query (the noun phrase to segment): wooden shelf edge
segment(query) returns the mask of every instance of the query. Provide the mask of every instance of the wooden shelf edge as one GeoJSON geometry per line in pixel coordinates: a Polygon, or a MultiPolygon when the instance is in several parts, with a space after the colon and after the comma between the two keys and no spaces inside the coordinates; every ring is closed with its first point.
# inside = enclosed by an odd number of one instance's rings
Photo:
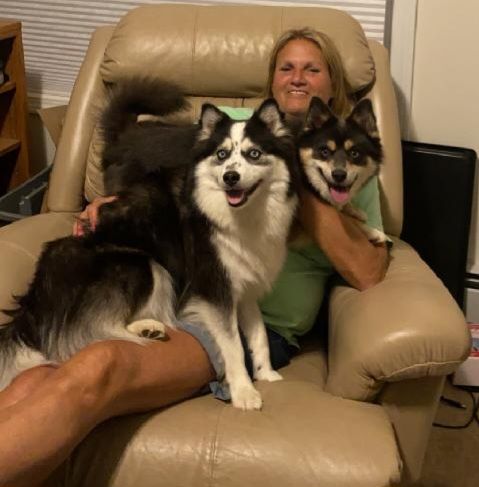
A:
{"type": "Polygon", "coordinates": [[[11,19],[0,18],[0,40],[9,39],[14,37],[20,34],[21,30],[21,22],[17,20],[11,19]]]}
{"type": "Polygon", "coordinates": [[[0,85],[0,94],[14,90],[15,90],[16,86],[16,85],[15,81],[11,80],[10,80],[0,85]]]}
{"type": "Polygon", "coordinates": [[[0,156],[2,156],[9,152],[10,152],[16,149],[20,146],[20,140],[11,138],[0,137],[0,156]]]}

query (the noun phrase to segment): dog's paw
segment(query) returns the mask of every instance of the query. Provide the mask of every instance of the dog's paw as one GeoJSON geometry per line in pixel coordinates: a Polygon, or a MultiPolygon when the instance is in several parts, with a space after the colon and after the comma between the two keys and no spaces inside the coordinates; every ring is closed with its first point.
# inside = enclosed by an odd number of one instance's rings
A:
{"type": "Polygon", "coordinates": [[[390,240],[385,233],[379,230],[369,227],[365,227],[367,228],[366,233],[369,241],[376,244],[383,243],[390,241],[390,240]]]}
{"type": "Polygon", "coordinates": [[[131,323],[126,327],[129,332],[140,337],[152,339],[164,339],[166,336],[166,326],[161,322],[156,320],[150,319],[144,319],[142,320],[138,320],[131,323]]]}
{"type": "Polygon", "coordinates": [[[283,377],[277,371],[270,369],[271,370],[263,369],[263,368],[255,372],[255,379],[259,380],[272,382],[277,381],[283,380],[283,377]]]}
{"type": "Polygon", "coordinates": [[[255,389],[253,385],[248,385],[239,386],[234,392],[230,387],[232,402],[233,406],[240,409],[245,410],[260,410],[262,406],[262,399],[260,393],[255,389]]]}

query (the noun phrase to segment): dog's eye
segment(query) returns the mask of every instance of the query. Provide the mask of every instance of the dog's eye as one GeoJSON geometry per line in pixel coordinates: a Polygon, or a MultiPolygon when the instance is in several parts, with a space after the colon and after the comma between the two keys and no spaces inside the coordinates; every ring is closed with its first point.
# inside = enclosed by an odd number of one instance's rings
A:
{"type": "Polygon", "coordinates": [[[361,156],[360,155],[359,151],[353,149],[349,151],[349,156],[353,159],[357,159],[361,156]]]}
{"type": "Polygon", "coordinates": [[[220,160],[224,160],[228,157],[229,153],[228,151],[224,149],[219,149],[216,154],[218,159],[220,160]]]}
{"type": "Polygon", "coordinates": [[[252,148],[254,149],[249,150],[247,154],[248,157],[254,160],[255,160],[259,159],[262,154],[260,150],[256,149],[252,148]]]}
{"type": "Polygon", "coordinates": [[[326,147],[323,147],[319,149],[319,153],[320,157],[324,159],[328,159],[331,155],[331,153],[330,149],[326,147]]]}

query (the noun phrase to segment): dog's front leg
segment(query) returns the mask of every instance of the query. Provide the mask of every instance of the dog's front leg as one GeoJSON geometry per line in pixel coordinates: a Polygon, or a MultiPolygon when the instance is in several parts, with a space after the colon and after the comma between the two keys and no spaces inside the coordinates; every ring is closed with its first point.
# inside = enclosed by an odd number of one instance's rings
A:
{"type": "Polygon", "coordinates": [[[191,298],[181,314],[181,319],[193,323],[201,323],[209,332],[214,339],[220,351],[224,364],[226,380],[229,386],[232,404],[236,407],[245,410],[261,409],[262,403],[261,395],[255,388],[245,366],[244,351],[239,334],[236,305],[229,310],[222,309],[200,298],[191,298]]]}
{"type": "Polygon", "coordinates": [[[229,385],[232,404],[236,407],[245,410],[261,409],[262,403],[261,396],[252,383],[245,366],[244,350],[240,339],[236,312],[233,312],[227,319],[226,323],[218,323],[216,334],[216,339],[224,360],[226,379],[229,385]]]}
{"type": "Polygon", "coordinates": [[[245,336],[252,357],[254,378],[258,380],[275,381],[282,380],[282,376],[272,368],[269,347],[265,325],[258,305],[255,297],[244,297],[239,306],[239,324],[245,336]]]}

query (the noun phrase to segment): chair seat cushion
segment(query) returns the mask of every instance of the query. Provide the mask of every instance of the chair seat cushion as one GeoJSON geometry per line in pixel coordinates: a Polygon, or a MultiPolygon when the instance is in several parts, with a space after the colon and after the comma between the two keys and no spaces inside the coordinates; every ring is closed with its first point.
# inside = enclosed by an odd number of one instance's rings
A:
{"type": "Polygon", "coordinates": [[[323,391],[325,360],[323,353],[310,350],[295,358],[289,366],[281,370],[286,380],[279,382],[257,384],[263,395],[264,406],[261,412],[243,412],[208,395],[195,398],[157,412],[127,416],[109,421],[93,431],[56,475],[72,487],[139,487],[156,487],[243,486],[307,487],[358,487],[387,486],[399,477],[400,462],[392,427],[382,406],[348,400],[333,396],[323,391]]]}

